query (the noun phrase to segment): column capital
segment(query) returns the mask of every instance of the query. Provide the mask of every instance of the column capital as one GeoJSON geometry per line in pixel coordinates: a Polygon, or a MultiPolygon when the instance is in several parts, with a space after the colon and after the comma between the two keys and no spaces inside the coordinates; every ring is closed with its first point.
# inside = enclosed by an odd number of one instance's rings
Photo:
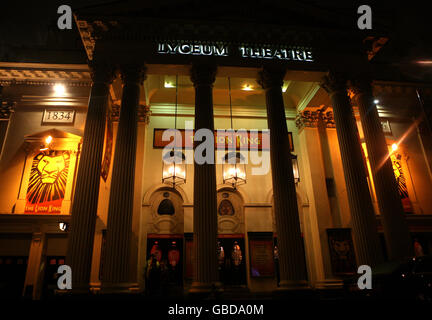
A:
{"type": "Polygon", "coordinates": [[[88,63],[89,64],[91,77],[94,83],[95,82],[104,83],[108,85],[112,83],[116,76],[116,68],[111,64],[107,62],[103,61],[97,61],[93,60],[88,63]]]}
{"type": "Polygon", "coordinates": [[[296,125],[299,130],[306,127],[313,128],[317,128],[321,119],[326,128],[335,128],[335,124],[334,120],[333,111],[329,110],[330,111],[324,111],[320,109],[319,110],[313,111],[305,110],[301,112],[297,113],[295,120],[296,125]]]}
{"type": "Polygon", "coordinates": [[[213,86],[213,84],[215,80],[217,71],[217,67],[216,65],[208,64],[193,64],[190,70],[190,75],[192,83],[193,81],[194,87],[206,85],[209,86],[213,86]]]}
{"type": "Polygon", "coordinates": [[[329,95],[331,95],[337,92],[339,92],[346,93],[347,87],[347,79],[345,74],[340,72],[329,71],[324,77],[323,77],[321,82],[320,85],[324,90],[326,90],[329,95]]]}
{"type": "Polygon", "coordinates": [[[286,69],[281,67],[277,67],[271,66],[273,67],[266,66],[259,72],[257,81],[259,85],[261,85],[263,89],[265,89],[273,87],[282,87],[284,78],[286,73],[286,69]]]}
{"type": "Polygon", "coordinates": [[[120,66],[120,67],[121,76],[123,83],[134,83],[140,85],[143,83],[146,78],[146,73],[147,69],[144,65],[138,64],[125,64],[120,66]]]}
{"type": "Polygon", "coordinates": [[[370,78],[369,78],[365,76],[359,76],[349,81],[349,87],[352,92],[353,92],[354,96],[360,94],[368,94],[372,96],[372,87],[370,78]]]}

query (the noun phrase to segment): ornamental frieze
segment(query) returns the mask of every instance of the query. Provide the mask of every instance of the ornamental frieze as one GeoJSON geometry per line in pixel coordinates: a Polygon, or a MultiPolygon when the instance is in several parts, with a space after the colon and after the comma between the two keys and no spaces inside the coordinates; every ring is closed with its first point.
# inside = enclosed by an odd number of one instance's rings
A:
{"type": "MultiPolygon", "coordinates": [[[[148,125],[150,119],[151,111],[149,106],[143,105],[139,105],[138,108],[138,122],[143,122],[148,125]]],[[[119,121],[120,113],[120,104],[113,104],[111,107],[111,118],[113,122],[117,122],[119,121]]]]}
{"type": "Polygon", "coordinates": [[[321,110],[311,111],[306,109],[305,111],[298,113],[295,119],[295,122],[298,129],[301,129],[307,127],[314,128],[318,127],[318,123],[321,119],[326,128],[335,128],[335,124],[332,110],[325,112],[321,110]]]}
{"type": "Polygon", "coordinates": [[[14,109],[15,103],[10,101],[4,101],[0,103],[0,119],[3,120],[8,120],[13,112],[14,112],[14,109]]]}

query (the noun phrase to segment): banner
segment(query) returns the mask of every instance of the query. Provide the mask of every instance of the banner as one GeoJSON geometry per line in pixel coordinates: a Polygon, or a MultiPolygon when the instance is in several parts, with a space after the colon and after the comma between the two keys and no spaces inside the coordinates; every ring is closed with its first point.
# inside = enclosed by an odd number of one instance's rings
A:
{"type": "MultiPolygon", "coordinates": [[[[214,136],[216,149],[233,149],[234,141],[237,151],[243,148],[249,150],[268,151],[270,148],[270,131],[256,131],[246,130],[238,132],[234,132],[226,130],[220,130],[224,132],[222,134],[216,130],[214,136]]],[[[176,148],[193,149],[194,130],[177,129],[180,133],[182,138],[181,141],[176,141],[176,148]]],[[[175,137],[171,136],[169,141],[162,141],[163,133],[167,130],[175,130],[173,129],[158,129],[154,128],[153,145],[154,148],[163,148],[173,141],[175,137]]],[[[294,152],[292,133],[288,131],[288,136],[290,148],[290,152],[294,152]]]]}
{"type": "Polygon", "coordinates": [[[410,200],[409,198],[406,181],[406,177],[405,176],[402,168],[401,155],[395,152],[393,152],[390,157],[392,164],[394,172],[398,187],[398,191],[403,205],[404,211],[407,213],[412,213],[413,211],[412,205],[410,200]]]}
{"type": "Polygon", "coordinates": [[[39,153],[33,158],[26,198],[25,213],[50,214],[57,214],[61,213],[61,208],[65,193],[68,177],[70,154],[66,151],[53,151],[49,153],[39,153]]]}

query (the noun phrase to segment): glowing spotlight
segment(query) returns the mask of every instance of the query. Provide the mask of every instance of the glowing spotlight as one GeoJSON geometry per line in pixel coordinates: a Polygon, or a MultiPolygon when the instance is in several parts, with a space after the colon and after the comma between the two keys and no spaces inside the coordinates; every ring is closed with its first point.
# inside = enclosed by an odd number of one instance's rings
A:
{"type": "Polygon", "coordinates": [[[46,142],[40,146],[40,151],[45,151],[49,150],[49,146],[51,143],[53,139],[50,135],[46,137],[44,142],[46,142]]]}
{"type": "Polygon", "coordinates": [[[65,232],[68,231],[69,224],[66,222],[61,221],[60,223],[59,221],[59,228],[60,230],[65,232]]]}
{"type": "Polygon", "coordinates": [[[373,104],[378,104],[379,102],[378,98],[377,100],[376,98],[373,102],[375,103],[373,104]]]}
{"type": "Polygon", "coordinates": [[[167,88],[174,88],[176,87],[175,84],[171,83],[172,82],[165,81],[164,83],[164,87],[167,88]]]}
{"type": "Polygon", "coordinates": [[[65,86],[61,84],[56,84],[53,89],[54,89],[54,91],[57,96],[61,96],[65,94],[66,90],[65,86]]]}
{"type": "Polygon", "coordinates": [[[392,147],[393,152],[397,150],[398,148],[398,146],[395,142],[394,144],[393,142],[392,147]]]}
{"type": "Polygon", "coordinates": [[[243,84],[242,90],[245,91],[252,91],[253,89],[249,84],[245,84],[244,86],[243,84]]]}

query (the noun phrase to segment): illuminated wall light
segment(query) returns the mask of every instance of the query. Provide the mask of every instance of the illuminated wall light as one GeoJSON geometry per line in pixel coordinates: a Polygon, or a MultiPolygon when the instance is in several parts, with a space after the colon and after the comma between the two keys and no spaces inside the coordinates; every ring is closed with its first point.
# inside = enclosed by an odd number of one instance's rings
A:
{"type": "Polygon", "coordinates": [[[249,85],[251,84],[245,84],[244,86],[243,84],[242,90],[245,91],[251,91],[255,90],[249,85]]]}
{"type": "Polygon", "coordinates": [[[398,148],[398,146],[395,142],[394,144],[393,142],[392,147],[393,152],[397,150],[398,148]]]}
{"type": "Polygon", "coordinates": [[[282,91],[284,94],[287,90],[289,85],[289,82],[285,83],[284,83],[282,87],[282,91]]]}
{"type": "Polygon", "coordinates": [[[60,84],[57,84],[53,87],[55,95],[59,96],[63,96],[66,92],[66,89],[64,85],[60,84]]]}
{"type": "Polygon", "coordinates": [[[68,229],[69,226],[67,222],[59,222],[59,228],[60,230],[65,232],[69,230],[68,229]]]}
{"type": "Polygon", "coordinates": [[[379,102],[378,98],[377,100],[376,98],[373,102],[375,103],[373,104],[378,104],[379,102]]]}
{"type": "Polygon", "coordinates": [[[164,87],[167,88],[175,88],[175,84],[171,83],[172,82],[165,81],[164,83],[164,87]]]}
{"type": "Polygon", "coordinates": [[[40,150],[41,151],[45,151],[49,149],[49,145],[50,145],[53,139],[50,135],[46,137],[44,143],[45,141],[45,143],[41,145],[40,150]]]}

